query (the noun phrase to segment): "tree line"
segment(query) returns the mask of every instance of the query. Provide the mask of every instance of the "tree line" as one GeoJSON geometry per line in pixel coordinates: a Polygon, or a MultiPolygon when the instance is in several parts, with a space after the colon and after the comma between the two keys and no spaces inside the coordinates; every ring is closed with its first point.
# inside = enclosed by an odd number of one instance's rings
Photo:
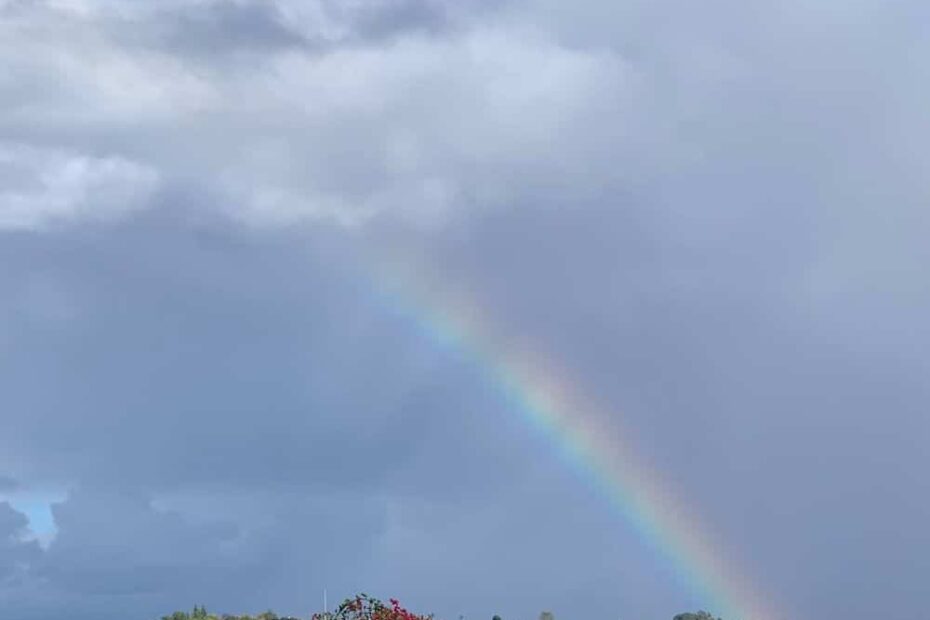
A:
{"type": "MultiPolygon", "coordinates": [[[[433,620],[433,616],[415,614],[402,607],[397,600],[391,599],[387,604],[365,594],[361,594],[345,600],[334,612],[315,613],[311,620],[433,620]]],[[[208,612],[204,606],[195,606],[191,612],[177,611],[171,614],[162,616],[160,620],[301,620],[291,616],[280,616],[270,610],[254,616],[248,615],[215,614],[208,612]]],[[[705,611],[679,613],[672,620],[722,620],[705,611]]],[[[538,620],[556,620],[551,612],[542,612],[538,620]]],[[[491,620],[502,620],[501,616],[495,615],[491,620]]]]}

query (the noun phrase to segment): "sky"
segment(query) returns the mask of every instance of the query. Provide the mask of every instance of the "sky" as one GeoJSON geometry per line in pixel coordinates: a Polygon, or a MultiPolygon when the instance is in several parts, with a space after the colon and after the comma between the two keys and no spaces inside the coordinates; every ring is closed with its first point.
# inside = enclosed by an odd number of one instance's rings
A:
{"type": "MultiPolygon", "coordinates": [[[[562,619],[662,620],[699,607],[720,614],[735,585],[709,596],[690,581],[713,568],[645,535],[632,513],[604,494],[622,480],[601,481],[565,456],[566,442],[532,424],[501,382],[505,359],[515,350],[599,409],[605,459],[623,444],[689,515],[687,523],[751,588],[770,616],[724,620],[910,620],[923,614],[930,563],[930,393],[925,379],[930,368],[930,214],[929,9],[925,2],[498,0],[0,0],[0,616],[17,620],[147,620],[197,604],[228,614],[274,610],[302,616],[361,590],[443,618],[534,620],[543,609],[562,619]],[[480,333],[452,333],[468,316],[482,316],[480,333]]],[[[586,411],[564,408],[567,420],[588,420],[586,411]]]]}

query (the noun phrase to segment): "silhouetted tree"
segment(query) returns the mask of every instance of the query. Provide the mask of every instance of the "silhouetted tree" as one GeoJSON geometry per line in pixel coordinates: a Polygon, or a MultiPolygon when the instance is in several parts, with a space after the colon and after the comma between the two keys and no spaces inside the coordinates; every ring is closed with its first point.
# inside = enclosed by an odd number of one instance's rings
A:
{"type": "Polygon", "coordinates": [[[672,620],[723,620],[719,618],[716,618],[708,612],[702,610],[695,613],[685,613],[676,615],[672,620]]]}

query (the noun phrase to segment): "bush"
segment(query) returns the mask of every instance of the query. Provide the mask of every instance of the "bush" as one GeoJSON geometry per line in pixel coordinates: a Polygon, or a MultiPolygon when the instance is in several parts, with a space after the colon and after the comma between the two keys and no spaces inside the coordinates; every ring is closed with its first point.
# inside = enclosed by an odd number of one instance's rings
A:
{"type": "Polygon", "coordinates": [[[396,599],[390,599],[388,605],[378,599],[363,593],[353,598],[348,598],[332,613],[322,613],[314,614],[313,620],[432,620],[433,615],[417,615],[402,607],[396,599]]]}

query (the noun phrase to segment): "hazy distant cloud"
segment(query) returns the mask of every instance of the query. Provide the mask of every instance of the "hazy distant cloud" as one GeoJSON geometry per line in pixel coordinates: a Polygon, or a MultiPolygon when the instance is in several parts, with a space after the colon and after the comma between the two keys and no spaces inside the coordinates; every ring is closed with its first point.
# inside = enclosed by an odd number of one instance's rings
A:
{"type": "Polygon", "coordinates": [[[5,492],[14,490],[19,487],[19,483],[15,479],[8,476],[0,475],[0,492],[5,492]]]}

